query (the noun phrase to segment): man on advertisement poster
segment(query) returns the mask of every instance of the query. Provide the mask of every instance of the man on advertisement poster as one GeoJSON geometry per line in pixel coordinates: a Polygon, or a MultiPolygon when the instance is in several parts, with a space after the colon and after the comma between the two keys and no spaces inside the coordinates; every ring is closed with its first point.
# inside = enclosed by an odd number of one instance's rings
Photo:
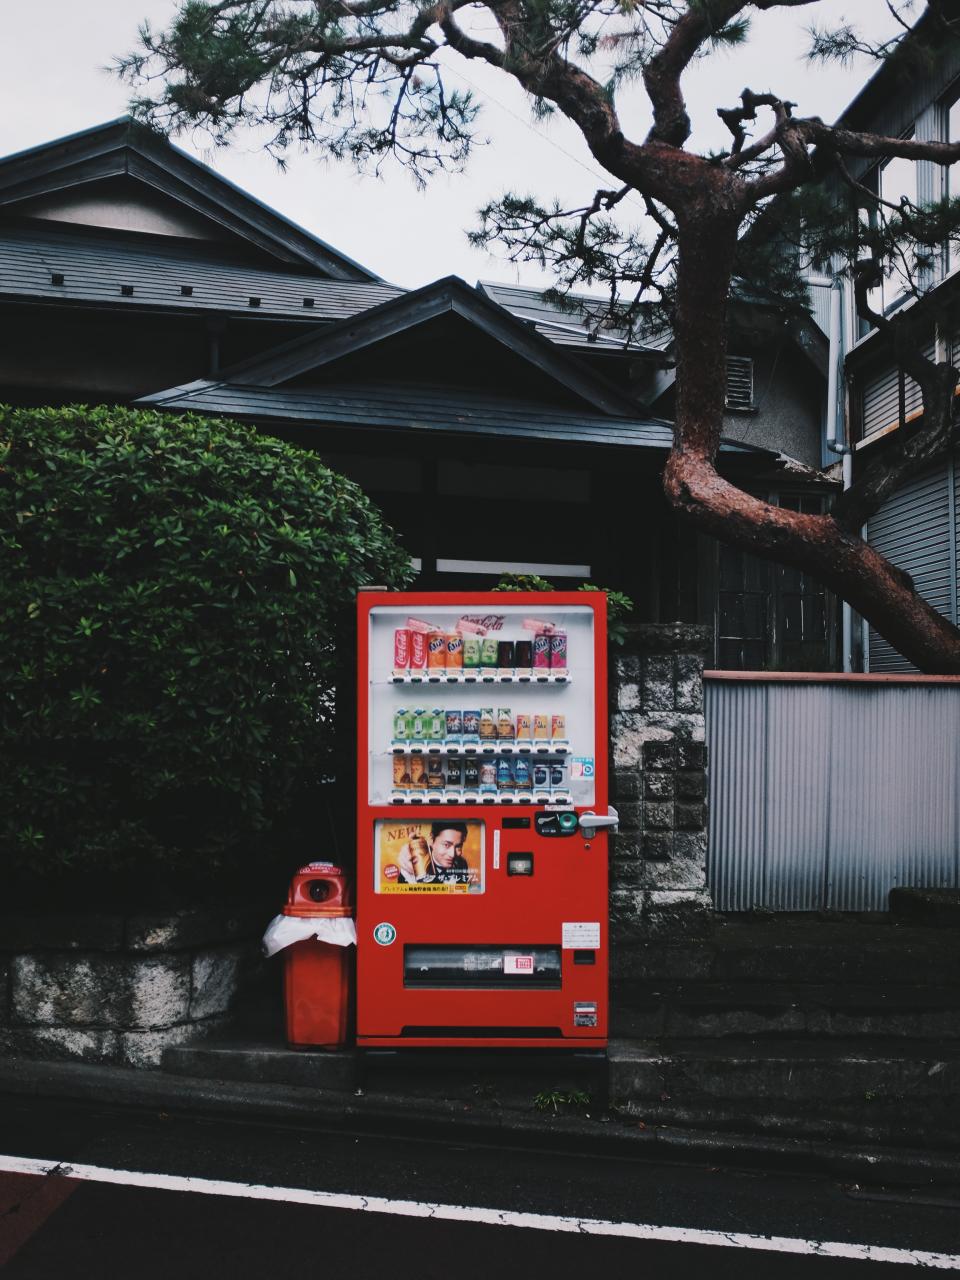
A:
{"type": "Polygon", "coordinates": [[[431,825],[431,860],[434,879],[439,882],[469,883],[469,870],[467,861],[463,856],[463,849],[468,833],[466,824],[439,821],[431,825]]]}
{"type": "Polygon", "coordinates": [[[481,892],[481,855],[479,823],[443,819],[430,823],[419,823],[391,829],[381,828],[377,835],[381,880],[380,892],[393,892],[405,887],[458,888],[481,892]]]}

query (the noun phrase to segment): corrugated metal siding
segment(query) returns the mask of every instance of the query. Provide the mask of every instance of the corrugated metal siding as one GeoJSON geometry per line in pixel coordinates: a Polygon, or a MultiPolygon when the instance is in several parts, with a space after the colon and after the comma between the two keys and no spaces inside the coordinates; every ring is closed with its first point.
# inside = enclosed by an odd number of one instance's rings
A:
{"type": "Polygon", "coordinates": [[[808,291],[813,321],[821,330],[824,334],[829,336],[830,324],[831,295],[832,289],[831,285],[808,284],[808,291]]]}
{"type": "MultiPolygon", "coordinates": [[[[899,372],[896,366],[886,365],[864,379],[862,388],[861,417],[862,435],[866,437],[899,423],[900,417],[899,384],[899,372]]],[[[905,414],[907,418],[923,410],[919,385],[909,377],[905,377],[905,414]]],[[[936,344],[932,338],[923,348],[923,354],[932,359],[936,359],[936,344]]]]}
{"type": "MultiPolygon", "coordinates": [[[[954,466],[952,459],[914,479],[893,496],[868,523],[868,540],[880,553],[911,575],[919,591],[932,606],[952,620],[956,618],[956,527],[953,487],[955,483],[954,466]]],[[[871,629],[869,644],[869,666],[871,672],[895,672],[916,670],[890,644],[871,629]]]]}
{"type": "Polygon", "coordinates": [[[706,680],[710,821],[708,878],[718,910],[885,910],[889,889],[897,885],[960,886],[960,685],[795,684],[706,680]]]}

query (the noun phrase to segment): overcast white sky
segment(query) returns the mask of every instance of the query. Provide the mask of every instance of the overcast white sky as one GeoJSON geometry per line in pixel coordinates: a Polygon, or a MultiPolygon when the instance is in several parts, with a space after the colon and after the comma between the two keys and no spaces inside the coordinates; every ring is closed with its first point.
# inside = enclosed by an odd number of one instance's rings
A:
{"type": "MultiPolygon", "coordinates": [[[[360,177],[350,166],[331,164],[309,156],[293,156],[285,173],[256,148],[254,138],[240,136],[228,150],[208,151],[188,137],[176,139],[181,146],[265,202],[391,281],[411,288],[448,274],[538,285],[545,281],[533,267],[519,268],[468,246],[466,235],[482,202],[507,190],[581,203],[591,198],[598,180],[607,185],[575,128],[563,119],[534,122],[525,95],[511,80],[492,69],[451,58],[465,84],[480,89],[486,104],[479,131],[492,142],[477,151],[465,174],[441,175],[421,194],[406,173],[393,166],[382,178],[360,177]]],[[[125,112],[129,89],[106,70],[113,56],[134,48],[138,23],[145,18],[161,26],[177,8],[173,0],[50,0],[29,4],[3,4],[3,43],[0,47],[0,156],[113,119],[125,112]]],[[[746,48],[711,59],[689,71],[685,85],[700,147],[725,147],[729,137],[715,115],[717,105],[734,106],[742,89],[771,90],[798,103],[799,112],[834,119],[862,85],[870,70],[865,64],[847,70],[812,68],[803,61],[804,29],[813,19],[831,23],[842,16],[876,26],[885,12],[880,0],[822,0],[796,10],[754,15],[754,37],[746,48]]],[[[628,135],[639,140],[647,126],[641,94],[620,107],[628,135]]]]}

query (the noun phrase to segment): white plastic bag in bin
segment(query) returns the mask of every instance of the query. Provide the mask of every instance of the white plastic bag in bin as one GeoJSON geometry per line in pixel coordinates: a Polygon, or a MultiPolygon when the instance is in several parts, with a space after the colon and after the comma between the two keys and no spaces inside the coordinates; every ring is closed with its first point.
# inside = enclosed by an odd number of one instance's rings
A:
{"type": "Polygon", "coordinates": [[[324,918],[307,918],[287,916],[280,913],[270,922],[262,939],[262,949],[265,956],[269,957],[297,942],[314,937],[323,942],[339,946],[355,945],[357,938],[354,920],[346,917],[324,918]]]}

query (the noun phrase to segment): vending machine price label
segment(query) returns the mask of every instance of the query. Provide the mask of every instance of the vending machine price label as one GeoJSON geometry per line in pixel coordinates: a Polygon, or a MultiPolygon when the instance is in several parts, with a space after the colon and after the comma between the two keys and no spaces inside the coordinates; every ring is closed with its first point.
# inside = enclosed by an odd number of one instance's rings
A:
{"type": "Polygon", "coordinates": [[[506,955],[503,960],[503,973],[511,975],[532,975],[534,971],[534,957],[530,955],[506,955]]]}
{"type": "Polygon", "coordinates": [[[597,950],[600,946],[600,922],[562,922],[562,946],[563,950],[578,949],[590,949],[597,950]]]}

